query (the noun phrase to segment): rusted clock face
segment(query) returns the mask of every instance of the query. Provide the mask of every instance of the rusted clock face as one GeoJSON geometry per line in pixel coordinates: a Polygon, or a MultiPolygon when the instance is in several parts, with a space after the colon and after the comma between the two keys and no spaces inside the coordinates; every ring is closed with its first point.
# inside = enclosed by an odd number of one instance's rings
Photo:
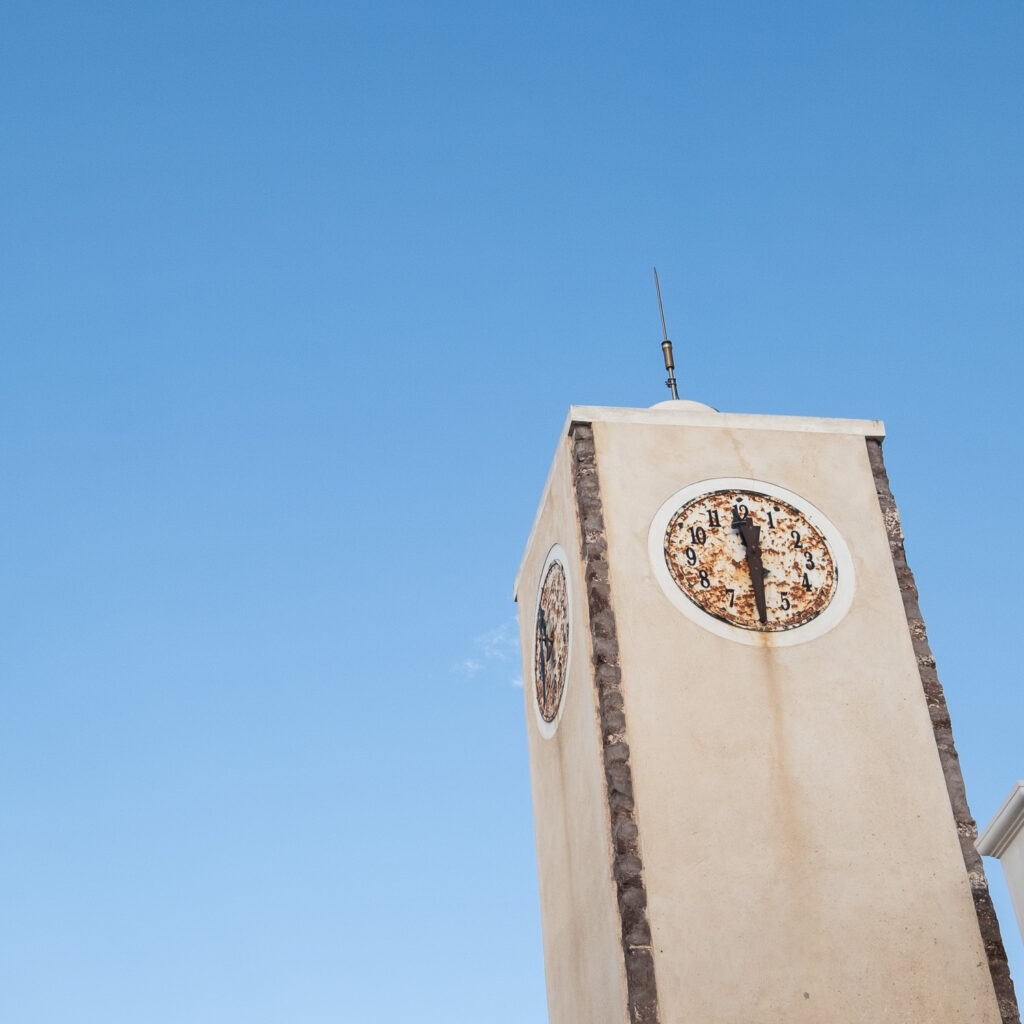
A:
{"type": "Polygon", "coordinates": [[[558,714],[565,686],[570,649],[570,622],[568,585],[564,563],[553,552],[548,557],[543,573],[537,608],[534,650],[534,683],[537,707],[541,720],[549,726],[554,723],[558,714]]]}
{"type": "Polygon", "coordinates": [[[771,633],[795,629],[819,617],[832,602],[839,584],[839,565],[823,529],[813,521],[822,519],[783,497],[755,490],[724,488],[690,497],[669,519],[663,538],[664,560],[676,586],[698,608],[717,619],[746,630],[771,633]]]}

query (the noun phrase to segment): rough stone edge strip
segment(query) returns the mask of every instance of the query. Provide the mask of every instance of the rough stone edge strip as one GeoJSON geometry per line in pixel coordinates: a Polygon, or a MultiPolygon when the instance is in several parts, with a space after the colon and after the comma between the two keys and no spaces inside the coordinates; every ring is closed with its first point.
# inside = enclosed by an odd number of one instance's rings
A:
{"type": "Polygon", "coordinates": [[[606,788],[613,848],[613,870],[616,886],[627,987],[630,1024],[657,1024],[659,1015],[651,935],[647,912],[647,899],[635,812],[632,780],[623,703],[616,624],[611,602],[605,531],[592,424],[574,421],[568,430],[572,441],[572,472],[577,505],[590,627],[592,663],[598,699],[606,788]]]}
{"type": "Polygon", "coordinates": [[[986,951],[993,985],[1003,1024],[1020,1024],[1019,1011],[999,926],[989,892],[981,856],[976,849],[977,828],[967,801],[964,782],[953,738],[950,718],[920,609],[914,576],[907,563],[899,513],[893,497],[883,459],[881,440],[869,437],[866,442],[877,495],[886,529],[897,579],[900,589],[924,693],[926,699],[982,937],[986,951]]]}

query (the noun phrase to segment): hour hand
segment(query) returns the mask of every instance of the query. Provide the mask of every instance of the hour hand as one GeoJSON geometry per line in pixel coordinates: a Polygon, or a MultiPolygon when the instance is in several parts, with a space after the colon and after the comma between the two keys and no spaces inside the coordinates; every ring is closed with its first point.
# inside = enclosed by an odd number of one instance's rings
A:
{"type": "Polygon", "coordinates": [[[545,619],[543,608],[538,609],[537,629],[539,634],[541,655],[540,662],[540,671],[542,691],[542,699],[546,700],[546,663],[552,652],[553,644],[553,636],[549,635],[545,619]]]}
{"type": "Polygon", "coordinates": [[[544,655],[545,660],[551,656],[553,647],[554,637],[554,628],[549,630],[544,613],[543,609],[540,609],[538,617],[538,627],[543,647],[544,655]]]}
{"type": "Polygon", "coordinates": [[[753,587],[758,616],[761,623],[767,623],[767,612],[763,578],[764,574],[761,554],[760,539],[761,526],[753,524],[749,516],[735,520],[733,524],[742,537],[746,551],[746,559],[753,587]]]}

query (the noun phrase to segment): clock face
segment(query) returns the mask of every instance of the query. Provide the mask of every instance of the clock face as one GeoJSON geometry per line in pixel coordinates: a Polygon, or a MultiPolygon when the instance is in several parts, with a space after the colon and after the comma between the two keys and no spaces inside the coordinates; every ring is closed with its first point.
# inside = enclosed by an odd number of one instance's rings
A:
{"type": "Polygon", "coordinates": [[[534,685],[537,708],[542,722],[552,728],[543,730],[548,735],[553,733],[553,727],[560,708],[566,680],[570,648],[570,625],[568,585],[564,563],[557,557],[554,548],[545,565],[537,607],[534,648],[534,685]]]}
{"type": "Polygon", "coordinates": [[[826,535],[825,519],[808,505],[803,509],[793,495],[735,487],[724,487],[691,496],[669,516],[663,535],[663,559],[674,585],[691,603],[709,616],[741,629],[764,633],[776,633],[796,629],[821,616],[835,598],[840,582],[839,563],[826,535]]]}

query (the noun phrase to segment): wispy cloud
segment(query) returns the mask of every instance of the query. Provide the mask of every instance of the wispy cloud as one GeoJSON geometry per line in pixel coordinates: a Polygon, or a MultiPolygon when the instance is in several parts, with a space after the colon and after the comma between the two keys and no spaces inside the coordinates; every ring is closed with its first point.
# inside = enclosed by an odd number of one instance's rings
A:
{"type": "MultiPolygon", "coordinates": [[[[517,622],[513,618],[471,640],[471,653],[455,666],[455,670],[460,674],[467,677],[475,676],[487,668],[502,664],[507,665],[511,662],[518,667],[519,640],[517,622]]],[[[511,686],[523,687],[522,675],[517,670],[510,679],[511,686]]]]}
{"type": "Polygon", "coordinates": [[[507,660],[517,652],[519,643],[516,619],[512,619],[474,639],[474,644],[482,651],[484,658],[498,660],[507,660]]]}

